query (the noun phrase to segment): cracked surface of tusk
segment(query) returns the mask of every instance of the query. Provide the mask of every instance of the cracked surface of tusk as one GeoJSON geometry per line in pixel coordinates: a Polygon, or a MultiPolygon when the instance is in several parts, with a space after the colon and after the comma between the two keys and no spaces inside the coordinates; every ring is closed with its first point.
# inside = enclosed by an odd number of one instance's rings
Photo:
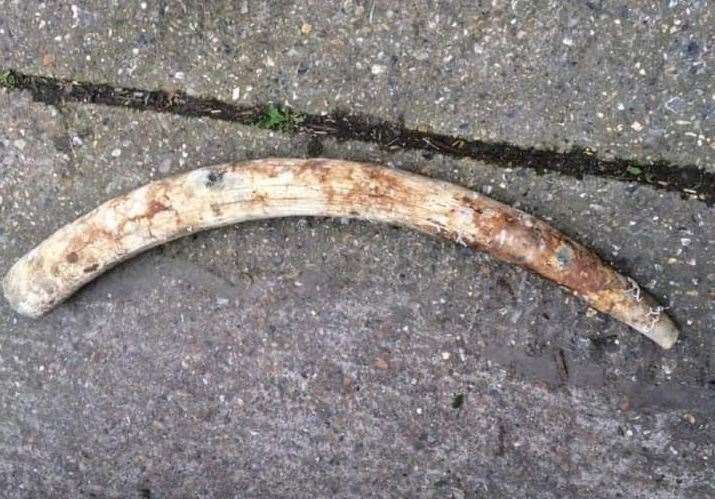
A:
{"type": "Polygon", "coordinates": [[[525,268],[568,289],[595,309],[622,321],[666,349],[675,344],[679,330],[659,305],[631,279],[621,276],[592,252],[537,218],[459,186],[409,173],[368,164],[328,159],[306,159],[270,158],[203,168],[153,182],[107,202],[57,231],[15,263],[3,280],[4,295],[15,310],[26,316],[39,317],[107,269],[147,249],[195,232],[250,220],[294,216],[348,217],[400,225],[452,240],[525,268]]]}

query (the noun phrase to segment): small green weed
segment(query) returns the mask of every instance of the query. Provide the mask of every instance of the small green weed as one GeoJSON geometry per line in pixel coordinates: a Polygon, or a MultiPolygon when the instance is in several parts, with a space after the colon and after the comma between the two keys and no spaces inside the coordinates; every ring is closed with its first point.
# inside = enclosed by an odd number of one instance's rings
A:
{"type": "Polygon", "coordinates": [[[13,71],[9,70],[0,71],[0,87],[4,87],[10,89],[15,88],[17,84],[17,79],[13,71]]]}
{"type": "Polygon", "coordinates": [[[283,108],[270,104],[266,109],[256,124],[260,128],[280,131],[285,132],[292,132],[297,130],[299,126],[304,120],[304,116],[300,113],[295,112],[288,108],[283,108]]]}

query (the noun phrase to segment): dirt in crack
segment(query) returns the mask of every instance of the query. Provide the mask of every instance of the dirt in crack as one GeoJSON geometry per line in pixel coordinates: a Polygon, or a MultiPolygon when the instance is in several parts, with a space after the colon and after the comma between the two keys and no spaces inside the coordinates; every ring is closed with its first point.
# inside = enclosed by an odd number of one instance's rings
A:
{"type": "MultiPolygon", "coordinates": [[[[661,190],[680,192],[683,197],[699,199],[711,206],[715,203],[715,174],[692,165],[676,165],[665,161],[641,162],[624,159],[601,159],[590,150],[576,147],[566,152],[522,147],[507,143],[488,142],[410,129],[402,125],[344,111],[336,111],[328,115],[319,115],[283,110],[287,116],[300,116],[300,121],[293,127],[279,129],[285,133],[309,132],[317,136],[333,137],[339,141],[354,140],[376,144],[384,148],[422,150],[426,157],[438,153],[450,157],[476,159],[499,167],[527,167],[542,173],[554,172],[577,178],[589,175],[648,185],[661,190]]],[[[0,87],[29,91],[35,101],[58,106],[65,102],[87,103],[173,114],[188,117],[203,117],[253,126],[265,126],[267,112],[283,112],[271,104],[250,106],[239,106],[216,99],[192,96],[180,91],[151,90],[31,75],[15,71],[0,71],[0,87]]]]}

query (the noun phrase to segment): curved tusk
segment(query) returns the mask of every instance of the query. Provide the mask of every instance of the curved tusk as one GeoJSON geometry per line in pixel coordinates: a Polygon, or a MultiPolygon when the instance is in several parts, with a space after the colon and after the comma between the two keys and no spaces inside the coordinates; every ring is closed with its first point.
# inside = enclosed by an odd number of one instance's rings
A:
{"type": "Polygon", "coordinates": [[[30,317],[39,317],[83,285],[116,264],[151,247],[202,230],[250,220],[291,216],[321,216],[348,217],[379,221],[413,228],[423,232],[444,237],[488,253],[501,260],[522,266],[568,289],[592,307],[629,325],[667,350],[678,338],[678,329],[657,304],[631,280],[621,276],[587,249],[536,218],[459,186],[408,173],[366,164],[326,159],[265,159],[199,169],[151,183],[107,202],[56,232],[16,262],[3,281],[4,294],[15,310],[30,317]]]}

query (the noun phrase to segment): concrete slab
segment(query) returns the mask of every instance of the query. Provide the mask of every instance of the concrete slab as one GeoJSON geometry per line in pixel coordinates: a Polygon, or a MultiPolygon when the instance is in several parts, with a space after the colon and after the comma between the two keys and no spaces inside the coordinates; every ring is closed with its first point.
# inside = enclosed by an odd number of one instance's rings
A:
{"type": "MultiPolygon", "coordinates": [[[[305,495],[398,495],[447,497],[538,496],[708,497],[713,495],[715,380],[712,306],[715,220],[705,204],[625,183],[592,178],[578,181],[516,168],[509,170],[412,152],[385,152],[364,144],[324,141],[322,155],[379,162],[464,184],[537,214],[595,249],[670,304],[673,316],[683,325],[684,337],[671,352],[663,352],[627,328],[589,310],[562,291],[528,273],[457,246],[389,226],[321,219],[281,220],[251,223],[185,238],[135,258],[94,282],[43,320],[22,319],[0,302],[0,484],[18,496],[164,497],[194,493],[205,497],[305,495]]],[[[0,255],[0,272],[50,232],[106,199],[156,177],[216,162],[272,155],[304,156],[316,147],[306,136],[293,137],[212,121],[71,104],[59,110],[30,102],[28,95],[0,92],[0,255]]]]}
{"type": "Polygon", "coordinates": [[[576,145],[597,151],[601,155],[699,165],[712,171],[715,164],[713,58],[709,41],[715,38],[715,11],[709,1],[664,0],[563,2],[554,0],[518,1],[324,1],[291,2],[214,0],[198,2],[86,1],[53,3],[0,0],[0,66],[34,73],[131,86],[178,89],[242,103],[284,102],[311,113],[327,112],[341,107],[429,130],[492,141],[563,150],[576,145]]]}

